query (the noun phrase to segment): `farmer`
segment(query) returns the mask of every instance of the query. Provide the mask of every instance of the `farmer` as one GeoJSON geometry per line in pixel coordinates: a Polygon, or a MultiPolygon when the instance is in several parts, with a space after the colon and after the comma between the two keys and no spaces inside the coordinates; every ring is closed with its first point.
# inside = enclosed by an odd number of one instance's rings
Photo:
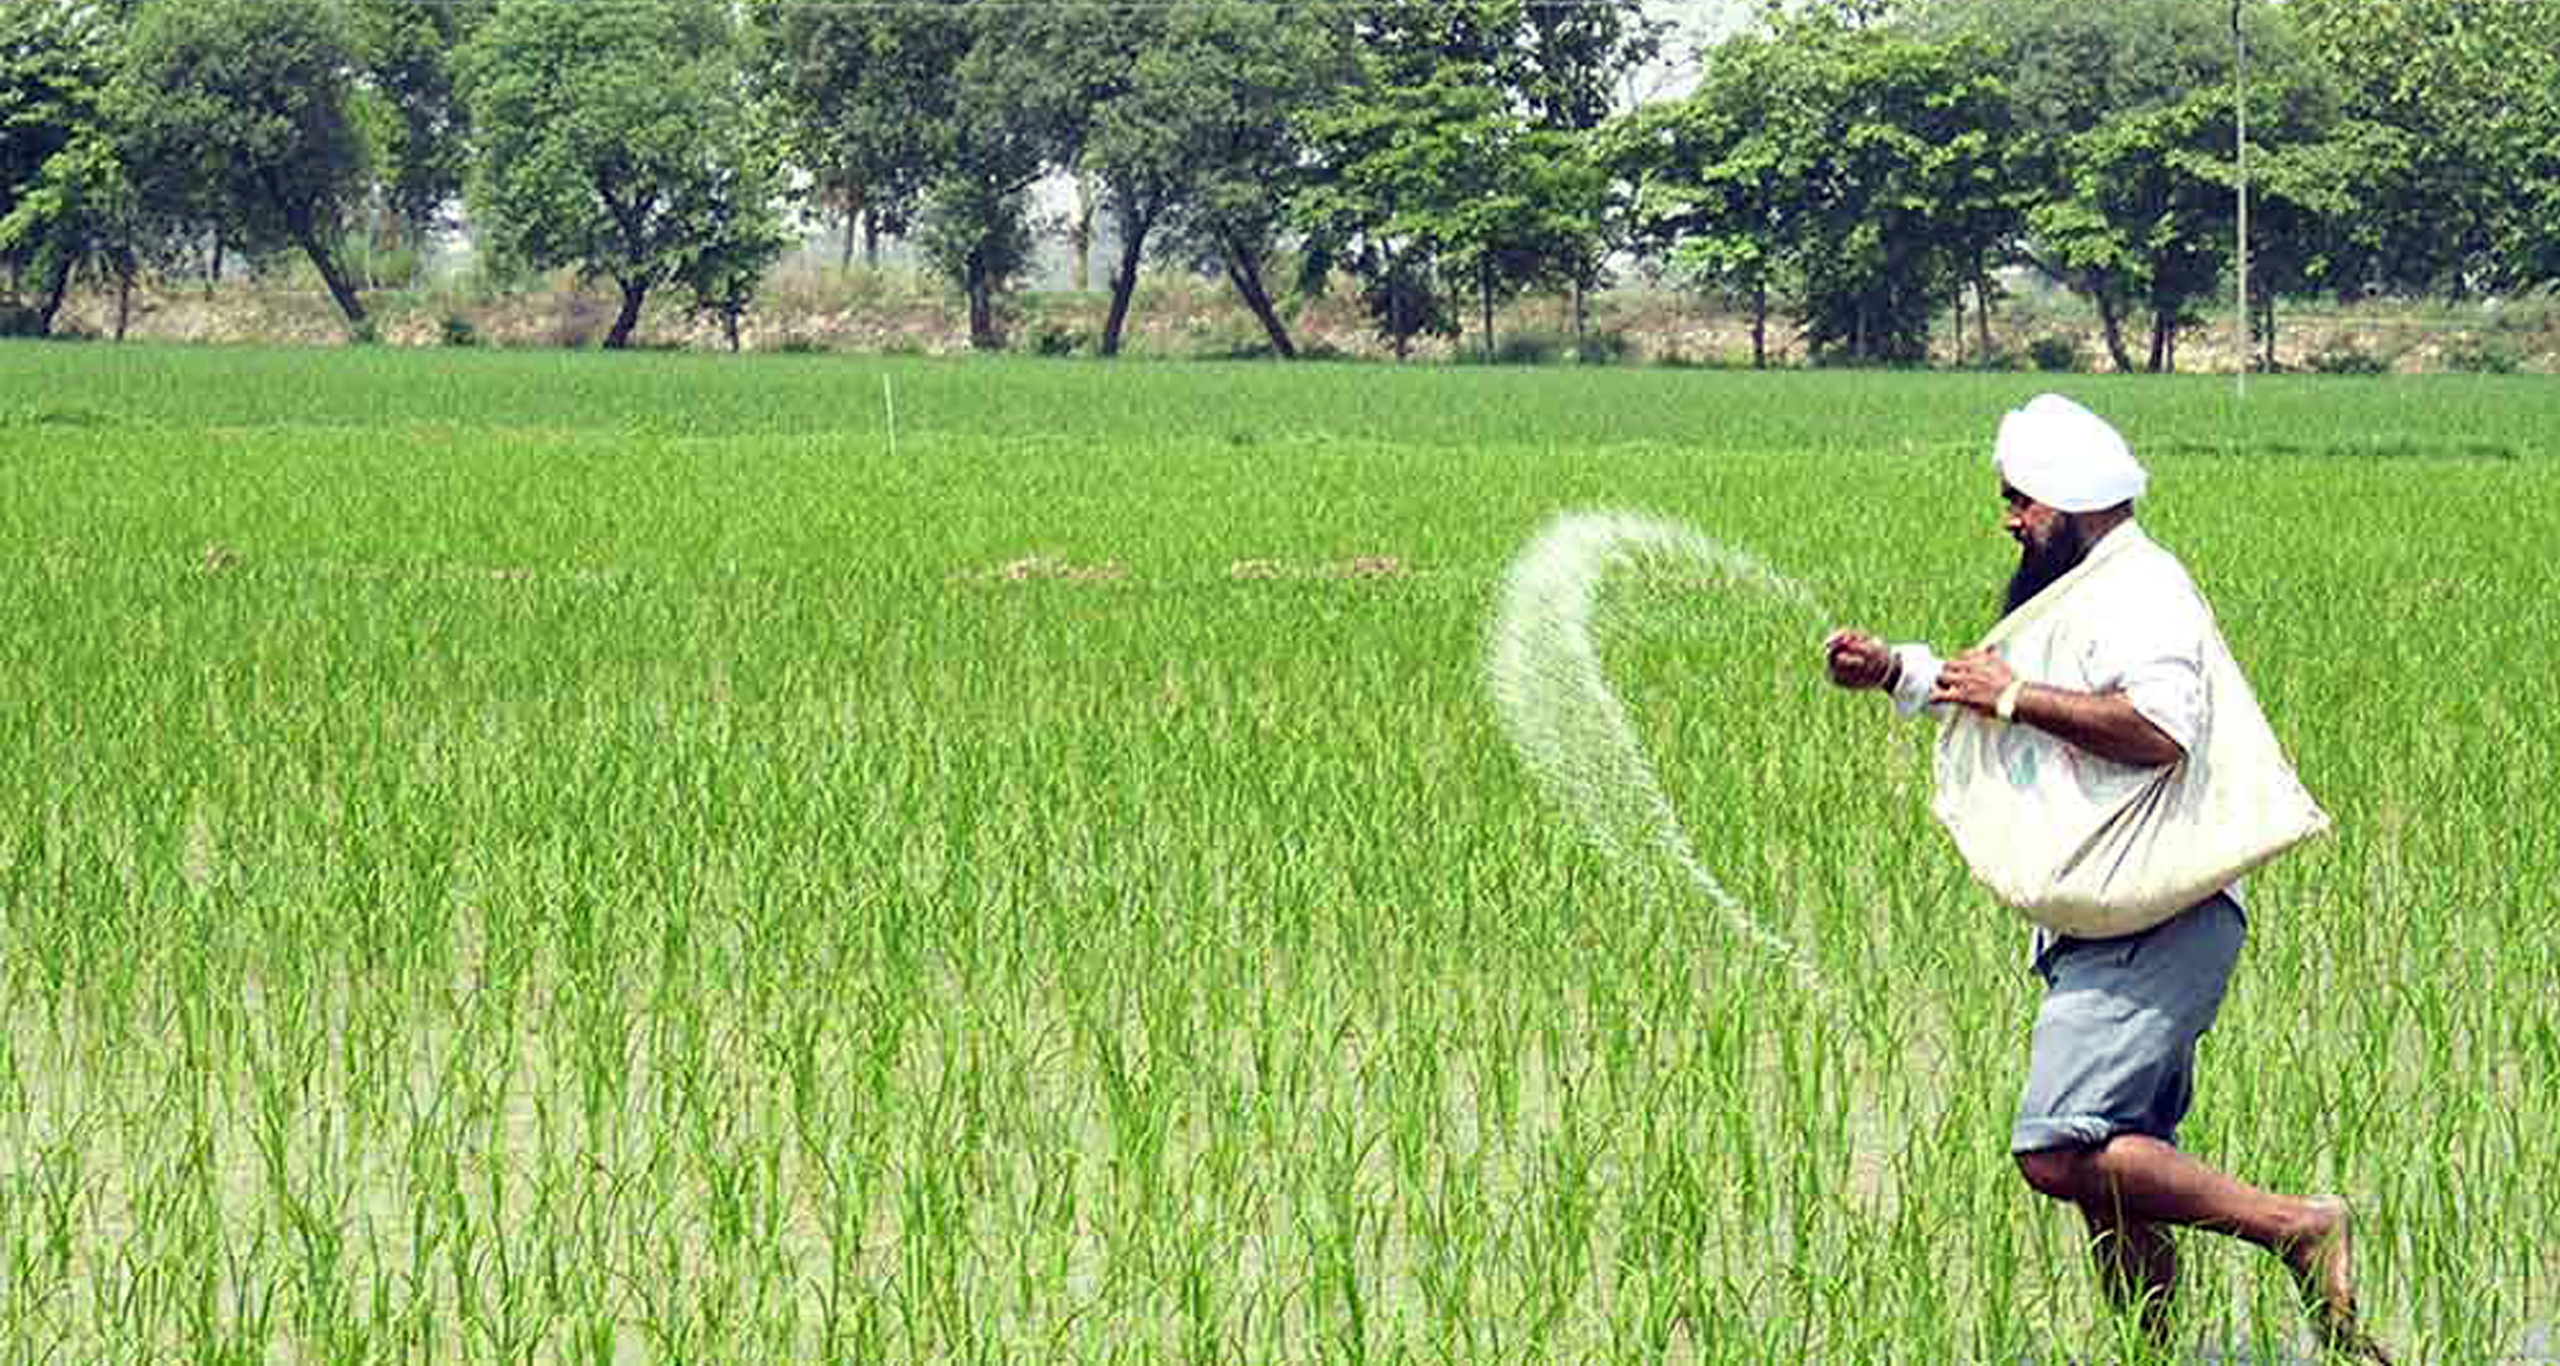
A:
{"type": "MultiPolygon", "coordinates": [[[[2173,1146],[2193,1093],[2196,1042],[2212,1023],[2246,932],[2237,878],[2149,929],[2108,938],[2075,938],[2038,927],[2031,960],[2048,989],[2033,1029],[2029,1070],[2010,1149],[2030,1187],[2080,1209],[2105,1293],[2165,1345],[2178,1267],[2170,1227],[2200,1228],[2245,1239],[2281,1258],[2300,1286],[2326,1349],[2372,1360],[2389,1359],[2356,1322],[2349,1209],[2339,1198],[2271,1194],[2215,1170],[2173,1146]]],[[[2048,762],[2024,764],[2010,781],[2028,785],[2134,783],[2183,760],[2212,733],[2206,660],[2222,648],[2210,613],[2175,559],[2151,543],[2132,517],[2147,476],[2114,428],[2069,400],[2047,394],[2004,419],[1994,446],[2007,532],[2023,549],[2004,602],[2013,613],[2106,546],[2109,558],[2053,601],[2043,676],[2022,678],[2000,653],[1978,649],[1941,663],[1924,645],[1888,647],[1870,633],[1841,629],[1825,641],[1828,677],[1844,689],[1884,689],[1904,716],[1926,708],[1965,709],[2004,726],[2033,727],[2048,762]]]]}

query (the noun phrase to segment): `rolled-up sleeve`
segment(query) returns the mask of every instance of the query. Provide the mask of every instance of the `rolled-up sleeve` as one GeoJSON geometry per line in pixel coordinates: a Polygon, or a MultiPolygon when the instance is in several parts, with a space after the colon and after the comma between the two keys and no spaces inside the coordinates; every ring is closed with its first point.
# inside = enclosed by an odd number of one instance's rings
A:
{"type": "Polygon", "coordinates": [[[1900,666],[1900,673],[1890,695],[1898,714],[1905,717],[1915,715],[1925,708],[1936,686],[1943,664],[1925,644],[1906,644],[1894,647],[1892,653],[1900,666]]]}
{"type": "Polygon", "coordinates": [[[2133,708],[2185,751],[2191,751],[2203,734],[2209,705],[2204,672],[2205,645],[2213,624],[2200,602],[2185,592],[2168,592],[2122,612],[2114,624],[2093,634],[2086,670],[2094,692],[2121,691],[2133,708]]]}

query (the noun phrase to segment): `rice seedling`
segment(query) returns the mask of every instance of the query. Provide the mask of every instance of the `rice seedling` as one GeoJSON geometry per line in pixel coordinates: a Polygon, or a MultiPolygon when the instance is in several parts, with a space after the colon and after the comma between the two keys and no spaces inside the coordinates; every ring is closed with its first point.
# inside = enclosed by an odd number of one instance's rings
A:
{"type": "MultiPolygon", "coordinates": [[[[1813,619],[1666,574],[1612,596],[1598,662],[1702,869],[1805,960],[1820,989],[1743,939],[1709,899],[1596,850],[1517,759],[1479,672],[1504,566],[1563,509],[1636,508],[1748,552],[1841,618],[1955,648],[1987,626],[2006,561],[1985,451],[2021,377],[993,365],[0,347],[0,538],[16,571],[0,642],[0,1347],[6,1359],[1870,1360],[2080,1358],[2114,1342],[2072,1225],[2021,1188],[2004,1151],[2034,997],[2018,923],[1975,890],[1926,814],[1929,733],[1822,684],[1813,619]]],[[[2423,1360],[2550,1352],[2560,1263],[2542,1232],[2560,1169],[2560,843],[2555,843],[2554,398],[2535,380],[2253,382],[2074,381],[2155,468],[2145,523],[2192,566],[2334,833],[2251,881],[2252,938],[2207,1056],[2187,1144],[2269,1183],[2354,1197],[2368,1314],[2423,1360]]],[[[2288,1282],[2260,1257],[2191,1241],[2184,1336],[2256,1360],[2309,1341],[2288,1282]]]]}

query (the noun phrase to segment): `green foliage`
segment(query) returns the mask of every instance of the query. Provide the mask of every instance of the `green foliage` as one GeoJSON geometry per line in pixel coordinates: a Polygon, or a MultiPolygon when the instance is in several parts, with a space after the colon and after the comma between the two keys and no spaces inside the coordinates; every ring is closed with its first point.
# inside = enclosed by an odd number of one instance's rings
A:
{"type": "Polygon", "coordinates": [[[914,211],[918,246],[968,300],[972,346],[989,350],[1002,347],[1001,296],[1029,257],[1028,191],[1046,170],[1071,163],[1085,129],[1095,76],[1091,57],[1078,46],[1087,11],[955,0],[947,4],[881,7],[751,3],[757,31],[778,60],[761,78],[775,92],[777,137],[795,149],[825,192],[884,223],[903,221],[914,211]]]}
{"type": "Polygon", "coordinates": [[[415,288],[423,277],[424,264],[419,248],[407,244],[385,247],[361,231],[347,234],[337,247],[337,258],[345,263],[349,277],[365,290],[405,290],[415,288]]]}
{"type": "Polygon", "coordinates": [[[620,0],[610,6],[503,0],[464,55],[464,94],[484,149],[473,198],[495,251],[535,268],[571,267],[619,286],[622,304],[603,342],[609,350],[628,346],[647,296],[664,285],[689,287],[697,304],[734,320],[785,241],[776,205],[780,170],[752,103],[742,99],[736,35],[720,0],[620,0]]]}
{"type": "Polygon", "coordinates": [[[2388,361],[2351,337],[2335,336],[2325,342],[2322,347],[2305,358],[2304,367],[2315,374],[2337,376],[2369,376],[2387,373],[2391,367],[2388,361]]]}
{"type": "MultiPolygon", "coordinates": [[[[2126,0],[2104,5],[2050,5],[2038,0],[1981,0],[1944,9],[1955,28],[1987,43],[2008,77],[2018,126],[2006,174],[2027,199],[2028,258],[2047,275],[2088,295],[2099,310],[2110,356],[2119,370],[2172,368],[2174,337],[2201,302],[2214,296],[2230,267],[2237,209],[2231,6],[2227,0],[2126,0]],[[2147,326],[2149,351],[2138,360],[2125,334],[2147,326]]],[[[2252,153],[2263,168],[2276,168],[2323,139],[2334,116],[2321,77],[2274,7],[2251,8],[2250,128],[2252,153]]],[[[2316,275],[2318,243],[2306,239],[2332,177],[2307,164],[2269,178],[2275,193],[2263,204],[2259,236],[2278,280],[2316,275]]]]}
{"type": "Polygon", "coordinates": [[[454,59],[492,10],[496,0],[338,0],[345,8],[351,43],[364,77],[357,101],[372,150],[371,162],[387,206],[401,225],[406,244],[415,247],[433,230],[466,187],[472,134],[457,83],[454,59]]]}
{"type": "Polygon", "coordinates": [[[343,269],[336,249],[367,181],[363,142],[351,112],[351,74],[357,58],[338,9],[301,0],[144,0],[111,91],[114,119],[127,131],[126,156],[137,193],[147,200],[201,205],[218,217],[235,244],[252,253],[298,248],[312,264],[356,335],[366,326],[358,285],[343,269]]]}
{"type": "Polygon", "coordinates": [[[1031,329],[1029,350],[1032,355],[1048,358],[1065,358],[1083,354],[1094,347],[1094,337],[1088,329],[1062,322],[1044,322],[1031,329]]]}
{"type": "Polygon", "coordinates": [[[1035,238],[1028,215],[1028,185],[1012,183],[1011,177],[960,174],[938,182],[928,198],[915,241],[938,272],[961,288],[968,305],[973,348],[985,351],[1003,344],[1002,296],[1031,260],[1035,238]]]}
{"type": "Polygon", "coordinates": [[[1475,353],[1484,360],[1497,365],[1531,366],[1553,364],[1566,354],[1569,339],[1541,330],[1514,331],[1501,337],[1489,353],[1475,353]]]}
{"type": "Polygon", "coordinates": [[[102,28],[93,22],[83,23],[83,10],[66,0],[0,0],[0,219],[9,215],[50,158],[67,148],[79,131],[97,121],[105,77],[102,28]]]}
{"type": "Polygon", "coordinates": [[[2087,357],[2079,341],[2074,338],[2047,334],[2033,339],[2026,348],[2027,358],[2035,370],[2048,373],[2070,373],[2085,370],[2087,357]]]}
{"type": "Polygon", "coordinates": [[[1817,357],[1902,363],[1925,359],[1930,324],[2017,230],[2020,204],[2000,175],[2011,114],[1984,50],[1968,41],[1932,39],[1892,28],[1854,26],[1820,9],[1729,40],[1711,51],[1699,90],[1679,105],[1640,112],[1609,130],[1606,160],[1637,189],[1632,212],[1639,242],[1669,253],[1675,275],[1744,298],[1783,288],[1817,357]]]}
{"type": "Polygon", "coordinates": [[[2466,331],[2443,346],[2439,359],[2444,368],[2457,372],[2481,374],[2512,374],[2521,367],[2522,358],[2516,345],[2493,334],[2466,331]]]}
{"type": "Polygon", "coordinates": [[[2290,0],[2282,7],[2342,89],[2341,117],[2336,140],[2355,194],[2343,227],[2357,250],[2345,285],[2354,288],[2449,293],[2530,288],[2560,280],[2560,140],[2560,6],[2526,0],[2290,0]]]}
{"type": "Polygon", "coordinates": [[[0,4],[0,268],[36,298],[22,324],[37,336],[50,333],[69,286],[85,277],[130,280],[138,270],[150,221],[128,175],[129,138],[112,112],[109,90],[116,59],[114,13],[68,0],[7,0],[0,4]]]}
{"type": "Polygon", "coordinates": [[[1113,302],[1100,347],[1104,356],[1115,354],[1143,255],[1222,270],[1261,324],[1275,353],[1295,350],[1264,279],[1281,231],[1284,196],[1304,158],[1298,118],[1352,72],[1333,24],[1314,7],[1272,5],[1243,0],[1203,0],[1176,6],[1141,6],[1112,11],[1098,24],[1115,57],[1100,74],[1078,165],[1099,178],[1118,229],[1122,251],[1112,273],[1113,302]]]}
{"type": "MultiPolygon", "coordinates": [[[[1587,110],[1559,86],[1535,84],[1540,70],[1563,82],[1564,47],[1549,53],[1555,68],[1538,68],[1532,58],[1549,29],[1528,24],[1526,7],[1487,0],[1436,5],[1385,5],[1362,10],[1360,77],[1301,118],[1309,159],[1289,203],[1290,218],[1309,236],[1309,283],[1317,286],[1336,264],[1361,278],[1364,306],[1400,358],[1418,335],[1455,335],[1455,308],[1462,300],[1481,320],[1480,350],[1490,355],[1495,305],[1537,284],[1592,282],[1609,232],[1607,180],[1577,119],[1587,110]]],[[[1592,7],[1591,22],[1611,25],[1614,6],[1592,7]]]]}
{"type": "Polygon", "coordinates": [[[868,217],[875,227],[892,232],[906,231],[943,158],[942,131],[954,114],[958,70],[977,33],[963,5],[817,6],[785,0],[748,0],[746,10],[759,47],[753,78],[775,103],[778,129],[796,163],[815,175],[822,200],[868,217]]]}

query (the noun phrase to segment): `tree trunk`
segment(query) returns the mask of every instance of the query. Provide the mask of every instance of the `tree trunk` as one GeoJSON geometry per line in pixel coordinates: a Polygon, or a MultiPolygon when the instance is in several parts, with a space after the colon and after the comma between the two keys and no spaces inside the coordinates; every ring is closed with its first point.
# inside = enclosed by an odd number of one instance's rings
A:
{"type": "Polygon", "coordinates": [[[2173,321],[2169,314],[2156,308],[2153,312],[2147,372],[2154,374],[2167,373],[2174,364],[2172,345],[2173,321]]]}
{"type": "Polygon", "coordinates": [[[1993,347],[1989,326],[1990,304],[1989,287],[1986,275],[1977,272],[1974,284],[1976,298],[1977,354],[1987,362],[1991,359],[1993,347]]]}
{"type": "Polygon", "coordinates": [[[1753,322],[1752,326],[1753,366],[1755,370],[1765,370],[1767,366],[1766,334],[1769,311],[1768,293],[1765,280],[1755,278],[1753,290],[1753,322]]]}
{"type": "Polygon", "coordinates": [[[862,214],[863,248],[866,267],[876,271],[880,264],[880,248],[881,232],[877,210],[867,210],[862,214]]]}
{"type": "Polygon", "coordinates": [[[839,269],[849,271],[852,265],[856,247],[857,233],[866,218],[860,192],[849,185],[843,195],[843,237],[839,269]]]}
{"type": "Polygon", "coordinates": [[[1220,234],[1221,261],[1229,280],[1247,306],[1264,328],[1276,354],[1283,360],[1296,360],[1296,351],[1261,278],[1259,268],[1254,258],[1245,252],[1231,235],[1220,234]]]}
{"type": "Polygon", "coordinates": [[[307,216],[289,211],[287,215],[288,230],[314,266],[335,302],[345,316],[354,337],[359,341],[370,340],[370,329],[363,306],[353,283],[345,274],[307,216]]]}
{"type": "Polygon", "coordinates": [[[71,262],[67,253],[52,266],[46,281],[42,300],[37,309],[37,336],[50,336],[55,321],[65,301],[72,274],[71,262]]]}
{"type": "Polygon", "coordinates": [[[2256,303],[2263,321],[2258,333],[2263,340],[2263,371],[2273,373],[2276,368],[2276,306],[2272,293],[2266,293],[2256,303]]]}
{"type": "Polygon", "coordinates": [[[1388,258],[1388,266],[1390,329],[1394,359],[1400,363],[1408,359],[1410,344],[1410,333],[1405,325],[1405,292],[1400,274],[1400,265],[1391,254],[1388,258]]]}
{"type": "Polygon", "coordinates": [[[1091,290],[1093,229],[1097,206],[1092,174],[1080,168],[1072,174],[1076,197],[1076,212],[1070,231],[1075,263],[1075,282],[1078,293],[1091,290]]]}
{"type": "Polygon", "coordinates": [[[1119,215],[1122,239],[1118,262],[1111,280],[1111,299],[1100,346],[1102,358],[1116,358],[1120,350],[1123,331],[1138,279],[1144,241],[1151,230],[1152,215],[1133,214],[1124,210],[1119,215]]]}
{"type": "Polygon", "coordinates": [[[316,244],[305,247],[330,293],[347,320],[351,335],[358,341],[371,340],[371,326],[354,284],[344,273],[327,249],[316,244]]]}
{"type": "Polygon", "coordinates": [[[118,280],[117,305],[114,328],[114,340],[119,343],[126,340],[132,309],[133,270],[119,271],[118,280]]]}
{"type": "Polygon", "coordinates": [[[1495,296],[1493,272],[1489,263],[1479,265],[1479,278],[1481,309],[1482,334],[1485,360],[1492,361],[1495,355],[1494,320],[1495,296]]]}
{"type": "Polygon", "coordinates": [[[996,326],[993,295],[993,281],[978,254],[973,253],[969,261],[965,284],[968,299],[971,345],[974,350],[991,352],[1002,349],[1002,337],[996,326]]]}
{"type": "Polygon", "coordinates": [[[648,289],[647,282],[636,278],[616,280],[620,289],[621,301],[616,318],[603,344],[604,350],[615,351],[627,349],[639,319],[648,289]]]}
{"type": "Polygon", "coordinates": [[[1586,282],[1578,273],[1573,281],[1572,294],[1573,332],[1577,354],[1585,347],[1588,321],[1588,291],[1586,282]]]}
{"type": "Polygon", "coordinates": [[[2112,364],[2119,373],[2131,373],[2134,368],[2124,342],[2122,316],[2111,294],[2102,287],[2090,291],[2099,311],[2103,337],[2112,364]]]}

